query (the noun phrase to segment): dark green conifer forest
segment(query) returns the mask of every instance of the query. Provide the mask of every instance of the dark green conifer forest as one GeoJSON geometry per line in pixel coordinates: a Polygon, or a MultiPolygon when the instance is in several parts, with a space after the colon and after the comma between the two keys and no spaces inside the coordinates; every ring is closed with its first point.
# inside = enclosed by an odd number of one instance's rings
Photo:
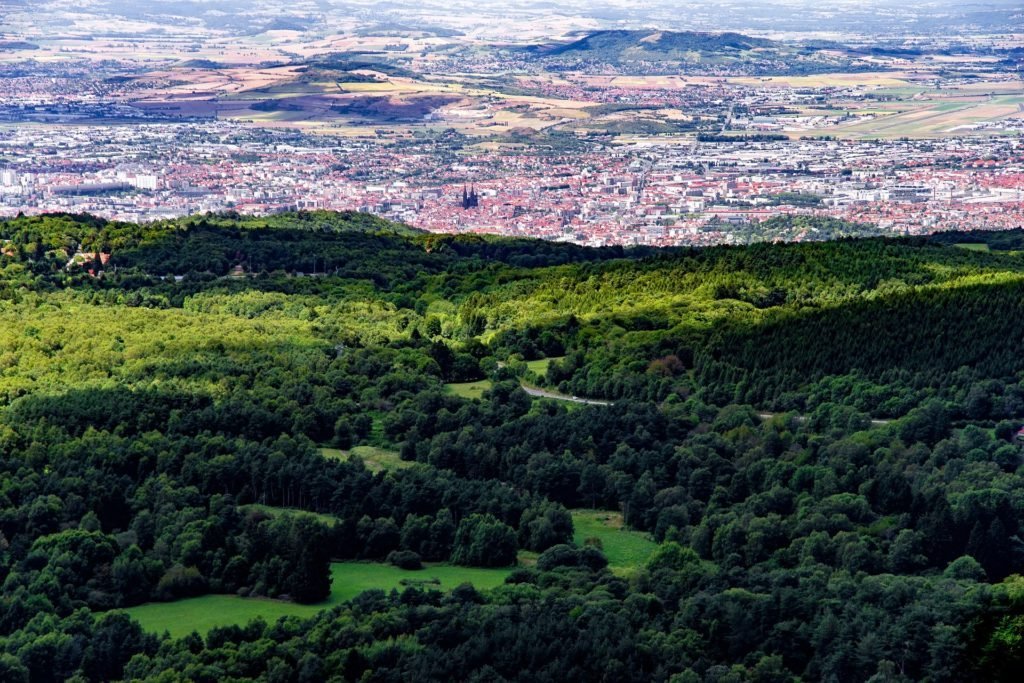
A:
{"type": "Polygon", "coordinates": [[[366,215],[317,212],[257,218],[219,213],[135,226],[78,214],[12,218],[0,228],[0,681],[674,681],[1017,681],[1024,675],[1024,399],[1024,231],[669,250],[581,247],[537,241],[423,233],[366,215]],[[303,617],[248,621],[178,637],[144,628],[128,609],[215,595],[328,607],[303,617]],[[330,604],[333,562],[360,562],[420,576],[426,567],[507,568],[497,588],[414,581],[330,604]],[[642,561],[624,569],[597,537],[580,542],[573,525],[581,510],[604,510],[658,545],[642,561]],[[990,252],[959,248],[964,242],[989,244],[990,252]]]}

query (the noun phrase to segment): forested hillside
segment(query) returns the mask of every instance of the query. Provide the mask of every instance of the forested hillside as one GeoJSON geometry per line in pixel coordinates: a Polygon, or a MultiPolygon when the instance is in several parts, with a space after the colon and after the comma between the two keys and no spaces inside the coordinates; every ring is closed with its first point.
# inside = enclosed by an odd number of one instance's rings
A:
{"type": "Polygon", "coordinates": [[[426,234],[361,214],[300,213],[261,218],[212,214],[139,226],[80,216],[17,217],[0,225],[0,681],[115,680],[619,681],[1018,680],[1024,671],[1024,462],[1017,432],[1024,423],[1024,235],[1014,232],[925,239],[876,239],[687,250],[593,249],[536,241],[426,234]],[[131,609],[217,595],[237,596],[238,603],[325,605],[320,613],[199,630],[181,639],[143,629],[131,609]],[[573,534],[582,511],[606,511],[655,549],[626,567],[600,537],[573,534]],[[338,565],[401,568],[402,586],[328,604],[338,565]],[[422,577],[433,568],[507,568],[501,586],[443,589],[422,577]]]}

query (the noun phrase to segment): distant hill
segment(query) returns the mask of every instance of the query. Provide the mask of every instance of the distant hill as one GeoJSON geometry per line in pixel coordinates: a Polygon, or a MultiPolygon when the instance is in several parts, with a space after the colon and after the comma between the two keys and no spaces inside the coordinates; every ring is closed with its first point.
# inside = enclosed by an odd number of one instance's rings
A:
{"type": "Polygon", "coordinates": [[[217,61],[206,59],[192,59],[181,62],[179,66],[183,68],[189,68],[215,70],[223,69],[228,67],[228,65],[217,61]]]}
{"type": "Polygon", "coordinates": [[[577,41],[552,49],[551,54],[563,54],[568,52],[641,50],[645,52],[672,52],[696,50],[702,52],[719,52],[729,50],[748,50],[760,47],[772,47],[776,42],[765,38],[756,38],[738,33],[703,33],[692,31],[673,32],[669,31],[599,31],[577,41]]]}
{"type": "Polygon", "coordinates": [[[384,53],[360,51],[361,52],[339,52],[320,55],[308,61],[294,63],[303,71],[323,75],[323,72],[335,72],[348,73],[358,70],[371,70],[388,76],[411,77],[415,75],[412,71],[388,61],[384,53]]]}
{"type": "Polygon", "coordinates": [[[0,51],[34,50],[39,49],[38,45],[27,41],[11,40],[0,40],[0,51]]]}
{"type": "Polygon", "coordinates": [[[751,50],[772,48],[780,45],[774,41],[735,33],[674,32],[633,30],[606,30],[592,33],[571,43],[541,48],[536,51],[539,55],[554,57],[579,57],[599,59],[611,62],[638,61],[690,61],[702,57],[737,55],[751,50]]]}
{"type": "Polygon", "coordinates": [[[733,32],[714,33],[689,31],[678,32],[643,30],[603,30],[591,33],[568,43],[536,45],[527,48],[526,52],[546,61],[553,69],[560,62],[583,60],[600,62],[630,70],[634,69],[649,70],[651,64],[662,64],[673,72],[698,70],[703,72],[709,67],[737,74],[756,75],[820,73],[832,71],[854,71],[864,68],[864,64],[853,64],[851,56],[841,44],[823,41],[794,43],[777,41],[733,32]]]}

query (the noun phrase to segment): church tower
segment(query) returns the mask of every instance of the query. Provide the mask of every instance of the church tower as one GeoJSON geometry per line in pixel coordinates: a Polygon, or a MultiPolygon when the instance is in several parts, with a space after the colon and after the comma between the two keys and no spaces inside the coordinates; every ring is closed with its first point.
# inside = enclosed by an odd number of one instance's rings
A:
{"type": "Polygon", "coordinates": [[[465,209],[476,208],[479,204],[479,199],[474,186],[467,193],[467,189],[464,184],[462,199],[462,208],[465,209]]]}

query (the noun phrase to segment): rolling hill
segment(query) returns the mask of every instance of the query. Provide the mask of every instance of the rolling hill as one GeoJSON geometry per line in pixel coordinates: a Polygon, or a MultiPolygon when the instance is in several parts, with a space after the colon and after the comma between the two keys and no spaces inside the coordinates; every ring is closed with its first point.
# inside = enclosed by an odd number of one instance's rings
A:
{"type": "Polygon", "coordinates": [[[654,55],[666,60],[686,59],[686,54],[697,53],[707,55],[776,47],[778,42],[731,32],[724,33],[648,31],[626,30],[607,30],[593,33],[573,42],[550,49],[550,55],[561,55],[577,53],[589,53],[607,58],[628,59],[649,59],[654,55]]]}
{"type": "Polygon", "coordinates": [[[643,71],[655,70],[691,72],[726,69],[728,73],[756,75],[807,73],[856,70],[864,65],[841,45],[818,42],[796,43],[784,42],[732,32],[717,33],[689,31],[603,30],[590,33],[569,43],[530,46],[526,51],[550,66],[586,61],[605,63],[627,71],[639,69],[643,71]]]}

